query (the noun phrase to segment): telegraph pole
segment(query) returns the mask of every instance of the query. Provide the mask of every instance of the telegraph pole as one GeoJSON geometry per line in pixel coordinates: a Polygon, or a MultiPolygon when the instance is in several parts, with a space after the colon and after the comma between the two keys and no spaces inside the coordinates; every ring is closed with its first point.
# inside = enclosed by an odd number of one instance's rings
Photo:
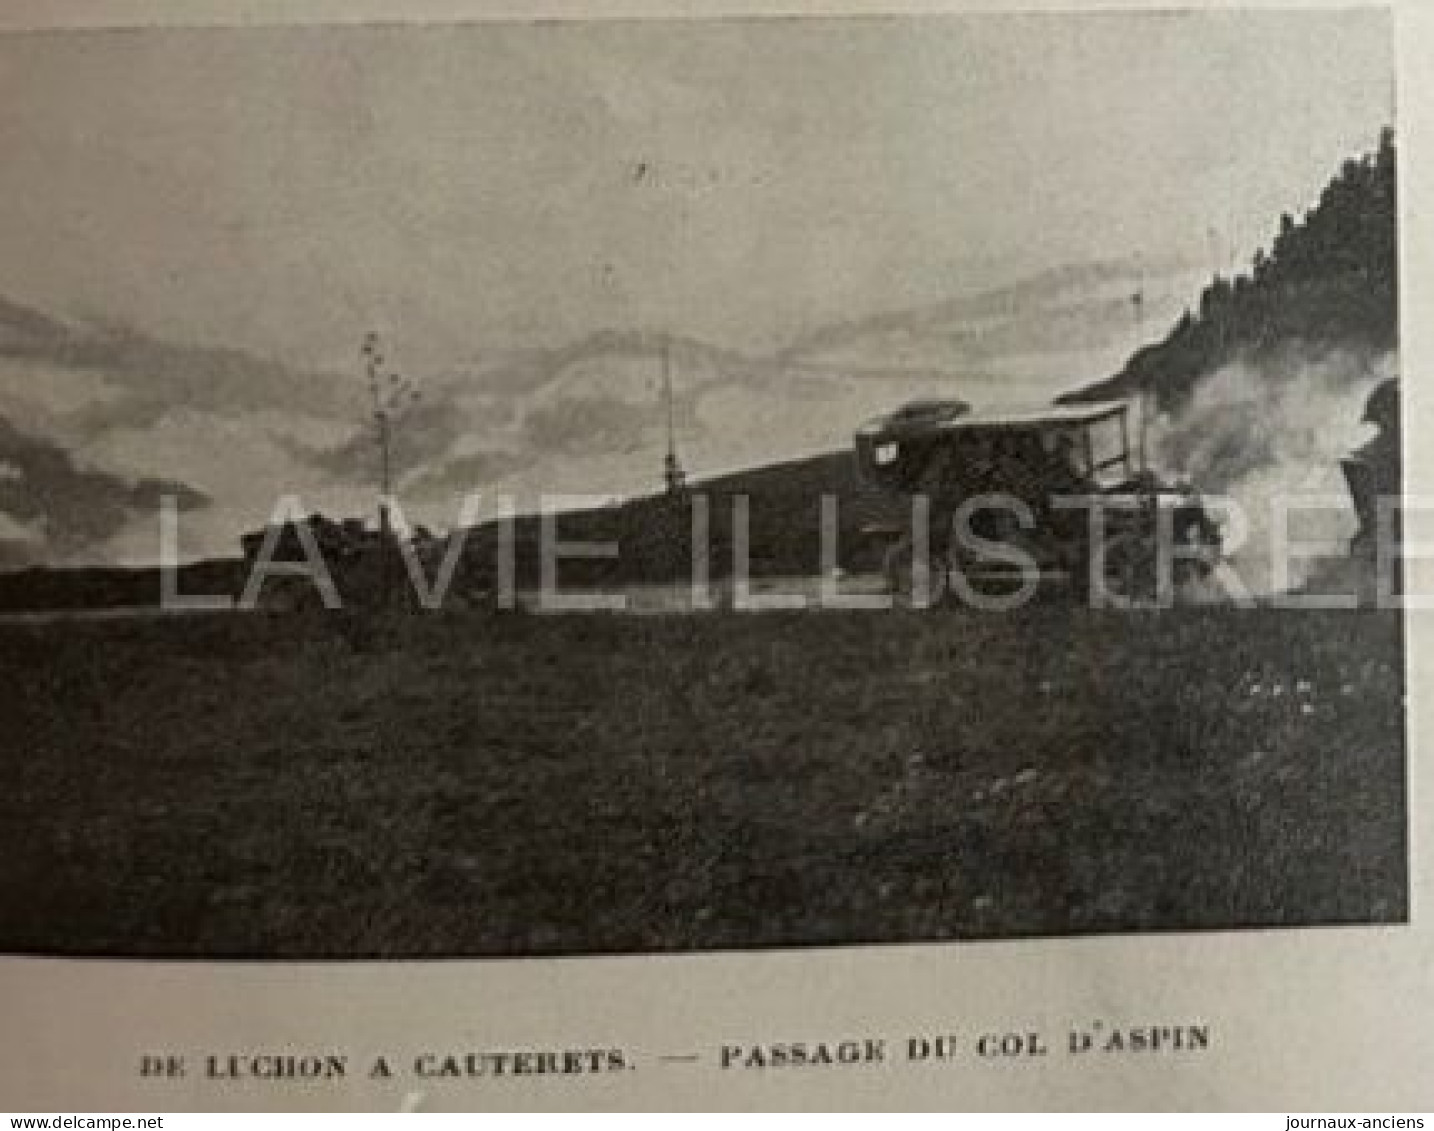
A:
{"type": "Polygon", "coordinates": [[[675,435],[675,412],[670,360],[670,342],[664,338],[662,349],[662,379],[666,418],[667,449],[664,464],[664,476],[667,492],[671,495],[678,495],[685,489],[686,477],[677,453],[675,435]]]}
{"type": "Polygon", "coordinates": [[[379,458],[379,501],[378,505],[380,556],[379,598],[381,608],[387,608],[391,602],[394,538],[391,511],[393,461],[392,456],[393,431],[396,420],[419,399],[419,392],[408,379],[393,371],[385,372],[387,365],[377,333],[370,332],[365,335],[361,349],[371,401],[371,412],[379,458]]]}
{"type": "Polygon", "coordinates": [[[1147,459],[1149,409],[1149,375],[1139,368],[1139,360],[1144,341],[1144,309],[1143,280],[1140,280],[1140,288],[1135,291],[1131,298],[1136,334],[1136,345],[1132,360],[1137,365],[1138,381],[1138,456],[1140,469],[1143,473],[1148,467],[1147,459]]]}

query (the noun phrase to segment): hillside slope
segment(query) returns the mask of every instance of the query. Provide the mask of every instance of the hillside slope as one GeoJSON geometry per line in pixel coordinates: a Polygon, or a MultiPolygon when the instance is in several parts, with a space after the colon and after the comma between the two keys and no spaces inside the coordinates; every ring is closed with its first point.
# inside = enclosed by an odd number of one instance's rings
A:
{"type": "Polygon", "coordinates": [[[1241,356],[1255,360],[1296,342],[1305,347],[1381,351],[1397,345],[1398,287],[1396,149],[1393,131],[1386,128],[1375,151],[1347,161],[1302,220],[1285,213],[1269,250],[1257,252],[1249,270],[1230,279],[1217,277],[1202,291],[1197,310],[1187,311],[1162,341],[1136,352],[1118,374],[1059,398],[1064,402],[1124,398],[1148,388],[1162,411],[1180,410],[1203,379],[1241,356]]]}
{"type": "MultiPolygon", "coordinates": [[[[564,542],[615,542],[619,552],[613,558],[564,561],[560,578],[562,585],[681,582],[691,578],[694,553],[693,522],[706,506],[709,575],[716,580],[732,574],[744,506],[750,550],[745,554],[753,576],[811,575],[823,569],[821,532],[822,500],[829,497],[836,509],[835,552],[842,569],[871,569],[879,565],[881,545],[861,532],[870,524],[900,522],[905,511],[902,500],[875,491],[860,481],[852,452],[833,452],[736,472],[695,484],[687,494],[645,496],[595,510],[565,513],[557,519],[557,535],[564,542]]],[[[495,522],[468,531],[458,584],[490,585],[497,565],[499,532],[495,522]]],[[[536,585],[540,575],[541,520],[535,515],[523,515],[514,520],[517,582],[520,587],[536,585]]]]}

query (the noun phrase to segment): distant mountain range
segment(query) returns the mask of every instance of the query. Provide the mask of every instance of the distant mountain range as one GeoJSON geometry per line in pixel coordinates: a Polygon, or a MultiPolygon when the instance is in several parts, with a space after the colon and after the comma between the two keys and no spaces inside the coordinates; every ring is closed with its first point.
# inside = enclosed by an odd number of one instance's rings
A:
{"type": "MultiPolygon", "coordinates": [[[[1141,270],[1172,311],[1189,285],[1189,265],[1118,259],[1061,266],[962,297],[815,326],[770,353],[742,352],[671,332],[604,329],[563,344],[478,354],[441,371],[416,374],[423,396],[396,430],[392,464],[403,499],[429,523],[443,524],[458,497],[475,490],[533,499],[540,493],[640,494],[655,481],[665,437],[660,387],[663,360],[672,367],[675,421],[684,461],[699,476],[817,453],[844,444],[857,421],[910,398],[959,394],[974,402],[1041,400],[1090,374],[1128,342],[1129,320],[1121,299],[1141,270]]],[[[154,553],[153,499],[159,489],[181,497],[190,553],[224,554],[241,531],[263,521],[280,495],[298,493],[309,507],[337,515],[371,509],[375,455],[363,381],[354,373],[299,368],[237,348],[169,341],[137,328],[52,314],[0,297],[0,568],[145,560],[154,553]]]]}
{"type": "MultiPolygon", "coordinates": [[[[731,563],[733,498],[749,497],[753,569],[762,574],[809,573],[820,567],[817,528],[821,496],[838,499],[843,566],[864,569],[876,560],[860,529],[903,512],[902,501],[878,497],[858,482],[850,453],[821,449],[845,442],[862,418],[914,396],[968,391],[963,374],[984,371],[998,393],[1013,357],[1109,345],[1127,331],[1134,273],[1169,283],[1162,302],[1173,302],[1190,265],[1111,262],[1064,266],[1017,283],[922,308],[873,315],[815,329],[770,356],[752,356],[677,335],[607,330],[564,345],[485,356],[424,383],[425,402],[404,426],[395,459],[405,500],[442,499],[457,491],[502,489],[524,474],[557,490],[608,490],[629,500],[562,517],[564,537],[621,544],[622,558],[586,569],[601,579],[666,580],[688,561],[688,514],[668,497],[634,492],[622,476],[651,483],[664,427],[657,394],[664,358],[678,371],[674,411],[684,454],[697,468],[748,463],[751,469],[707,478],[697,485],[710,501],[715,576],[731,563]],[[773,440],[810,456],[770,463],[773,440]]],[[[363,498],[374,455],[362,412],[353,410],[353,381],[331,373],[300,374],[242,351],[175,345],[126,329],[72,325],[0,298],[0,364],[35,365],[106,383],[104,395],[61,408],[39,405],[22,382],[0,386],[0,566],[43,560],[48,552],[98,545],[165,492],[176,494],[194,522],[211,517],[228,547],[278,493],[299,484],[342,514],[363,498]],[[96,465],[119,435],[140,435],[162,479],[96,465]],[[175,411],[184,411],[182,454],[214,462],[170,467],[157,429],[175,411]],[[234,484],[251,490],[254,498],[220,499],[234,484]]],[[[1347,162],[1303,218],[1283,217],[1277,238],[1241,275],[1211,281],[1160,342],[1135,352],[1115,375],[1059,396],[1064,401],[1122,398],[1148,388],[1163,409],[1176,408],[1230,358],[1273,352],[1291,344],[1395,346],[1398,292],[1394,137],[1386,131],[1376,152],[1347,162]]],[[[34,568],[0,577],[0,609],[147,603],[159,591],[153,570],[34,568]]],[[[496,546],[495,528],[486,523],[471,532],[468,559],[478,571],[496,546]]],[[[237,584],[237,559],[194,566],[205,583],[237,584]]],[[[519,519],[519,546],[532,545],[537,519],[519,519]]]]}

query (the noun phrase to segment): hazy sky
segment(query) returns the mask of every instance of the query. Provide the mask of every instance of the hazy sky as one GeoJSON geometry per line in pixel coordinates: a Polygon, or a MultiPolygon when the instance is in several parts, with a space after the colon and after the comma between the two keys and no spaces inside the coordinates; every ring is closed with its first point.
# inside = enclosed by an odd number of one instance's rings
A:
{"type": "Polygon", "coordinates": [[[652,480],[651,421],[624,431],[621,408],[647,413],[652,388],[651,343],[591,339],[602,331],[666,332],[691,340],[681,422],[696,471],[844,443],[859,414],[972,368],[978,394],[1049,392],[1104,375],[1135,342],[1126,297],[1145,285],[1154,335],[1196,295],[1201,278],[1268,241],[1280,211],[1306,208],[1343,160],[1369,148],[1392,115],[1391,26],[1382,12],[1334,12],[587,23],[445,27],[104,32],[0,35],[0,297],[54,320],[46,347],[9,348],[0,311],[0,414],[119,478],[155,477],[193,483],[229,522],[284,477],[316,492],[354,486],[352,429],[363,420],[355,352],[365,329],[380,328],[403,367],[431,389],[441,409],[413,426],[428,455],[414,481],[451,489],[471,470],[490,485],[635,491],[652,480]]]}

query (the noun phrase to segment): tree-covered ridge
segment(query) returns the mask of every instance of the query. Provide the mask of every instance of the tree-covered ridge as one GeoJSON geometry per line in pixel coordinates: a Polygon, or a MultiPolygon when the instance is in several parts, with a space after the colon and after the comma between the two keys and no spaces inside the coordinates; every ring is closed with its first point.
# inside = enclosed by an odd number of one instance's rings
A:
{"type": "Polygon", "coordinates": [[[1398,283],[1396,184],[1396,148],[1393,130],[1385,128],[1375,151],[1347,162],[1300,221],[1286,212],[1268,252],[1260,248],[1248,271],[1229,279],[1216,276],[1201,294],[1197,310],[1187,310],[1163,341],[1137,351],[1116,376],[1060,398],[1066,402],[1126,397],[1143,387],[1152,390],[1162,410],[1182,405],[1200,380],[1237,356],[1263,353],[1286,343],[1393,348],[1397,343],[1398,283]]]}

